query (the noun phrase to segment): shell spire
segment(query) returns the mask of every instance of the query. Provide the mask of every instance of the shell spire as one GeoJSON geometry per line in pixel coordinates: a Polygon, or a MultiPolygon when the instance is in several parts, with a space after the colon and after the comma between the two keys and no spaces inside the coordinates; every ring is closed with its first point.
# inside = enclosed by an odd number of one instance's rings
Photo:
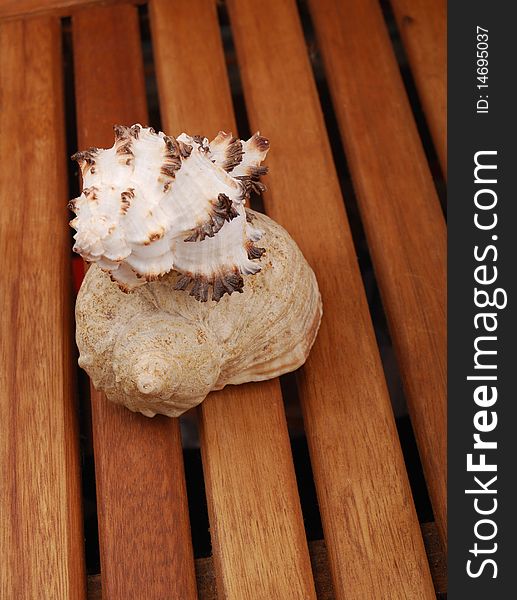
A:
{"type": "Polygon", "coordinates": [[[115,125],[115,144],[109,149],[90,148],[71,157],[80,165],[83,183],[82,194],[68,204],[77,216],[69,223],[76,230],[74,250],[89,262],[96,262],[124,292],[128,292],[173,270],[180,272],[176,287],[204,302],[210,299],[218,301],[226,294],[243,291],[245,275],[258,273],[263,249],[253,245],[263,234],[246,219],[245,205],[251,191],[261,192],[265,189],[258,179],[268,171],[261,164],[269,149],[269,142],[257,132],[247,141],[238,140],[229,133],[221,132],[210,142],[204,137],[182,134],[175,138],[137,124],[130,127],[115,125]]]}

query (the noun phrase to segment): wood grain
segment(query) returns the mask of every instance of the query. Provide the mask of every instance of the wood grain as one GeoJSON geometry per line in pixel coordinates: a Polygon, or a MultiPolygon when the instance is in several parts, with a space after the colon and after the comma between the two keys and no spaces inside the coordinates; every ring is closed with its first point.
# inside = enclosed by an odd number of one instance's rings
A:
{"type": "Polygon", "coordinates": [[[63,16],[67,16],[80,9],[98,6],[121,4],[142,4],[146,0],[0,0],[0,20],[9,20],[22,18],[37,17],[44,15],[63,16]]]}
{"type": "Polygon", "coordinates": [[[58,20],[38,19],[29,23],[15,22],[0,25],[0,250],[2,257],[0,276],[1,333],[0,374],[0,598],[27,600],[85,598],[86,584],[82,530],[78,436],[73,381],[71,309],[71,272],[67,204],[61,65],[61,34],[58,20]]]}
{"type": "MultiPolygon", "coordinates": [[[[446,560],[441,549],[441,544],[435,523],[423,523],[422,530],[430,563],[437,597],[438,600],[445,600],[447,591],[446,568],[446,560]]],[[[328,555],[325,543],[322,539],[309,542],[309,550],[318,600],[335,600],[328,564],[328,555]]],[[[199,593],[199,600],[217,600],[217,595],[215,589],[215,576],[213,558],[207,558],[195,559],[196,575],[199,593]]],[[[99,575],[88,576],[88,600],[102,600],[101,580],[99,575]]]]}
{"type": "Polygon", "coordinates": [[[310,0],[310,6],[323,58],[371,255],[400,369],[436,520],[442,539],[446,546],[446,327],[445,323],[446,253],[445,223],[379,6],[376,0],[310,0]]]}
{"type": "Polygon", "coordinates": [[[447,0],[390,0],[397,22],[400,34],[407,53],[411,69],[442,169],[445,177],[447,173],[447,37],[446,33],[447,13],[447,0]]]}
{"type": "Polygon", "coordinates": [[[150,2],[150,12],[154,59],[164,128],[172,128],[171,134],[177,135],[185,130],[192,135],[202,134],[212,139],[220,130],[237,132],[225,62],[214,0],[178,0],[172,4],[162,0],[150,2]],[[190,58],[195,52],[196,60],[190,58]]]}
{"type": "MultiPolygon", "coordinates": [[[[102,577],[105,596],[111,600],[147,599],[161,600],[168,598],[192,599],[197,597],[180,436],[178,420],[161,417],[150,419],[109,402],[100,394],[92,390],[92,404],[102,577]]],[[[85,148],[89,146],[110,147],[113,143],[113,123],[130,124],[147,121],[145,87],[136,8],[129,6],[91,9],[72,17],[79,147],[85,148]]]]}
{"type": "Polygon", "coordinates": [[[204,475],[207,491],[214,561],[218,588],[221,597],[239,600],[243,598],[288,600],[316,597],[299,501],[285,416],[278,381],[272,381],[235,387],[211,395],[202,406],[200,423],[204,475]]]}
{"type": "MultiPolygon", "coordinates": [[[[245,598],[289,600],[297,598],[315,598],[314,587],[279,383],[275,381],[228,388],[210,395],[201,406],[199,412],[203,461],[211,530],[212,544],[219,597],[237,600],[245,598]]],[[[215,7],[211,0],[191,0],[172,3],[154,0],[150,6],[155,61],[157,70],[163,128],[175,134],[183,131],[213,135],[220,129],[236,132],[215,7]]]]}
{"type": "Polygon", "coordinates": [[[323,299],[324,315],[319,335],[305,366],[298,374],[299,390],[318,498],[336,598],[384,598],[388,589],[392,598],[435,598],[420,531],[411,496],[375,339],[316,90],[294,1],[276,1],[231,0],[228,4],[251,127],[270,138],[271,150],[267,159],[270,171],[266,181],[271,191],[265,197],[266,212],[288,229],[315,270],[323,299]]]}

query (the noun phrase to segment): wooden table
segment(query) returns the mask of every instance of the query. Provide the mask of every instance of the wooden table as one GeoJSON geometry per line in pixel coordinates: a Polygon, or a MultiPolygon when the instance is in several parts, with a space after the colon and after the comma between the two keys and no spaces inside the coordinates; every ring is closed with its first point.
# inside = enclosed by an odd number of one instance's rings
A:
{"type": "MultiPolygon", "coordinates": [[[[434,598],[446,590],[442,570],[446,538],[446,471],[445,222],[433,179],[378,0],[310,0],[298,7],[293,0],[230,0],[220,9],[229,15],[249,126],[271,139],[264,210],[292,234],[316,272],[324,303],[324,317],[318,339],[306,364],[295,376],[325,540],[307,542],[280,384],[275,381],[231,387],[210,395],[197,411],[212,548],[210,558],[194,559],[189,515],[179,421],[159,417],[148,419],[111,404],[92,388],[91,405],[101,572],[87,578],[84,553],[75,352],[73,342],[71,243],[66,204],[76,183],[68,181],[65,123],[76,123],[68,135],[79,147],[112,145],[112,124],[148,123],[149,117],[139,18],[149,18],[162,129],[177,136],[181,131],[212,136],[221,129],[238,133],[215,0],[152,0],[148,2],[77,0],[0,0],[0,296],[2,300],[0,374],[0,598],[8,600],[101,598],[112,600],[219,599],[245,600],[434,598]],[[388,323],[435,518],[433,523],[418,522],[353,239],[346,214],[358,211],[388,323]],[[314,29],[332,108],[323,113],[298,9],[314,29]],[[65,103],[62,28],[72,29],[73,95],[65,103]],[[335,167],[340,156],[328,141],[331,133],[342,146],[354,188],[344,195],[335,167]]],[[[445,0],[390,0],[393,11],[439,162],[445,175],[445,0]]]]}

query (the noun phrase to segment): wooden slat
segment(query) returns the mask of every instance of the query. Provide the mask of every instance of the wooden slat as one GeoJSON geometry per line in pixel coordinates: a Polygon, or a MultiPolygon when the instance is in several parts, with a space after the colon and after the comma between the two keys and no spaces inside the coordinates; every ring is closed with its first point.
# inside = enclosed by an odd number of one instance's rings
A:
{"type": "MultiPolygon", "coordinates": [[[[110,600],[182,598],[196,598],[196,589],[180,437],[178,420],[161,417],[150,419],[110,403],[98,393],[93,392],[92,403],[102,580],[105,593],[110,600]]],[[[73,37],[79,147],[84,148],[91,146],[110,147],[113,143],[113,124],[146,123],[147,117],[144,79],[136,8],[129,6],[88,10],[73,17],[73,37]]]]}
{"type": "MultiPolygon", "coordinates": [[[[240,600],[244,598],[269,599],[315,598],[315,593],[280,389],[278,380],[229,388],[209,396],[200,407],[201,441],[217,583],[220,598],[240,600]]],[[[188,0],[174,3],[154,0],[151,5],[151,20],[163,124],[165,131],[176,135],[182,131],[212,135],[222,128],[236,132],[214,1],[210,0],[188,0]]]]}
{"type": "Polygon", "coordinates": [[[310,6],[345,147],[359,206],[401,373],[436,520],[443,540],[446,545],[446,391],[445,262],[446,244],[444,219],[379,6],[376,0],[310,0],[310,6]]]}
{"type": "Polygon", "coordinates": [[[157,77],[163,124],[174,136],[185,130],[192,135],[202,134],[212,139],[219,130],[232,131],[237,134],[228,79],[220,36],[214,0],[177,0],[173,3],[152,0],[149,6],[155,66],[157,77]],[[196,53],[195,60],[190,53],[196,53]]]}
{"type": "Polygon", "coordinates": [[[442,169],[445,176],[447,172],[447,99],[446,95],[447,85],[447,44],[446,33],[447,5],[446,0],[391,0],[392,6],[422,104],[442,169]]]}
{"type": "Polygon", "coordinates": [[[113,5],[119,3],[141,4],[146,0],[0,0],[0,20],[8,20],[38,16],[46,15],[63,16],[67,16],[78,10],[101,5],[113,5]]]}
{"type": "Polygon", "coordinates": [[[434,593],[421,535],[411,496],[375,339],[316,90],[294,1],[275,1],[231,0],[228,4],[251,126],[270,138],[271,148],[267,161],[271,170],[266,181],[271,190],[264,199],[268,213],[287,228],[296,240],[316,272],[323,300],[324,316],[319,334],[305,367],[298,374],[299,390],[336,598],[383,598],[389,589],[392,598],[434,598],[434,593]]]}
{"type": "Polygon", "coordinates": [[[208,398],[201,410],[201,431],[203,465],[207,490],[214,560],[220,598],[239,600],[243,598],[264,599],[315,598],[314,586],[297,489],[288,434],[278,380],[258,384],[250,384],[237,388],[233,386],[208,398]]]}
{"type": "Polygon", "coordinates": [[[1,331],[0,336],[0,494],[0,598],[52,599],[85,598],[86,587],[81,509],[78,436],[73,388],[73,373],[71,311],[71,273],[68,226],[62,89],[60,28],[57,20],[39,19],[29,23],[15,22],[0,25],[0,244],[2,259],[0,278],[1,331]]]}

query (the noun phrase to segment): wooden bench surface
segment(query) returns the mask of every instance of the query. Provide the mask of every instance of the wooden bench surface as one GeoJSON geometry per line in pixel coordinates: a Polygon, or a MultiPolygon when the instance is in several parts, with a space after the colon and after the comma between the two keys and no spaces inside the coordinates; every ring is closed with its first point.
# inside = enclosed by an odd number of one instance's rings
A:
{"type": "Polygon", "coordinates": [[[310,5],[328,76],[329,84],[355,187],[357,198],[401,373],[437,522],[442,538],[446,542],[446,435],[435,435],[446,430],[446,404],[445,257],[446,251],[445,222],[394,56],[377,0],[311,0],[310,5]]]}
{"type": "MultiPolygon", "coordinates": [[[[347,215],[350,199],[343,196],[295,0],[226,0],[250,128],[270,138],[268,190],[264,198],[265,211],[291,233],[317,274],[324,305],[324,319],[312,353],[296,378],[324,535],[323,547],[307,541],[279,380],[227,388],[211,395],[197,408],[212,548],[208,576],[202,584],[200,560],[194,560],[185,476],[179,421],[162,417],[149,419],[113,405],[91,387],[91,400],[103,599],[225,598],[236,600],[315,598],[433,598],[444,588],[417,517],[347,215]]],[[[2,325],[0,367],[0,524],[2,535],[0,598],[99,599],[96,586],[86,587],[74,355],[70,245],[60,17],[71,16],[77,147],[111,146],[113,123],[149,122],[137,2],[81,0],[0,0],[0,217],[2,325]]],[[[446,548],[445,276],[445,222],[378,0],[309,0],[308,6],[396,354],[439,534],[434,548],[446,548]]],[[[212,136],[221,129],[238,134],[215,0],[152,0],[147,3],[163,131],[176,135],[184,131],[212,136]]],[[[391,0],[440,163],[445,169],[445,3],[426,0],[391,0]]]]}

